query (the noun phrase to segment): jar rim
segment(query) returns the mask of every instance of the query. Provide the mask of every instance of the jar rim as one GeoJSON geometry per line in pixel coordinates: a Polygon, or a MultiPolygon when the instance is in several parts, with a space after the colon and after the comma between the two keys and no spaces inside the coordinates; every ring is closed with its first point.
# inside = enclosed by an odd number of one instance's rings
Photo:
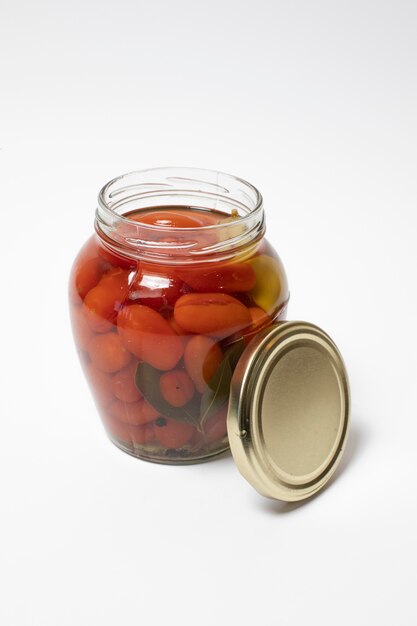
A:
{"type": "MultiPolygon", "coordinates": [[[[134,170],[116,177],[107,182],[100,190],[98,196],[98,206],[108,217],[117,215],[117,219],[126,224],[133,224],[138,225],[146,231],[164,232],[169,231],[193,233],[191,231],[206,232],[213,232],[225,227],[222,223],[192,227],[180,227],[148,224],[137,219],[134,220],[123,214],[114,213],[116,206],[111,204],[111,188],[130,177],[148,174],[165,173],[172,174],[171,178],[177,181],[182,180],[187,183],[201,183],[221,190],[228,194],[229,190],[221,185],[199,178],[193,178],[185,176],[174,176],[175,173],[185,173],[203,176],[219,176],[248,188],[254,194],[254,206],[250,207],[246,205],[247,212],[243,215],[238,215],[236,222],[243,224],[261,214],[263,210],[263,198],[259,190],[250,182],[240,177],[222,171],[203,168],[180,166],[166,166],[134,170]]],[[[162,188],[166,183],[140,183],[148,185],[155,185],[155,192],[158,187],[162,188]]],[[[188,193],[197,191],[189,189],[187,190],[166,190],[175,193],[182,191],[188,193]]],[[[218,197],[222,194],[212,192],[213,197],[218,197]]],[[[138,186],[137,185],[127,185],[124,189],[138,186]]],[[[240,204],[235,200],[229,199],[234,204],[240,204]]],[[[153,208],[152,203],[146,208],[153,208]]]]}
{"type": "Polygon", "coordinates": [[[231,258],[234,254],[260,239],[266,231],[262,196],[255,186],[241,178],[215,170],[180,167],[159,167],[134,171],[117,177],[106,183],[99,193],[95,224],[96,232],[105,245],[136,259],[146,259],[158,262],[162,259],[168,259],[172,262],[190,262],[194,259],[212,259],[231,258]],[[224,220],[216,224],[196,226],[190,228],[167,225],[154,225],[138,221],[137,211],[159,207],[189,207],[190,209],[216,211],[232,216],[238,211],[234,221],[224,220]],[[127,216],[132,210],[136,212],[135,220],[127,216]]]}

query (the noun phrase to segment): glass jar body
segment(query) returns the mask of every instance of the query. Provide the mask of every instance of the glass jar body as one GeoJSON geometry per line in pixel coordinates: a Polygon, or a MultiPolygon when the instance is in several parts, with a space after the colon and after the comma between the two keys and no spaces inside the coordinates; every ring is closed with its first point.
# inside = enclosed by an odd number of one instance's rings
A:
{"type": "MultiPolygon", "coordinates": [[[[218,257],[178,258],[175,246],[156,259],[126,253],[121,247],[109,246],[108,238],[98,230],[82,248],[73,265],[70,280],[70,312],[75,342],[83,368],[104,426],[111,440],[120,448],[137,457],[163,463],[185,463],[203,460],[228,449],[226,417],[231,376],[241,352],[256,332],[278,320],[284,319],[289,295],[285,271],[277,254],[262,234],[234,252],[233,242],[240,240],[235,231],[230,241],[228,258],[218,257]]],[[[219,236],[209,228],[205,230],[208,237],[219,236]]],[[[155,239],[164,239],[158,231],[155,239]]],[[[191,219],[196,214],[190,209],[191,219]]]]}

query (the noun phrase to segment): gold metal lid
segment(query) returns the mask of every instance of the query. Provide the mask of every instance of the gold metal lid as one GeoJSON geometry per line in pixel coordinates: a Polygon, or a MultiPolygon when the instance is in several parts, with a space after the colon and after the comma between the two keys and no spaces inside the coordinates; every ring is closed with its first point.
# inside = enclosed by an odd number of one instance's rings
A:
{"type": "Polygon", "coordinates": [[[319,491],[333,474],[341,458],[348,432],[350,403],[348,378],[342,358],[334,342],[318,327],[308,323],[291,321],[278,323],[257,334],[246,348],[237,365],[232,379],[228,418],[228,435],[233,458],[241,474],[262,494],[271,498],[287,501],[296,501],[304,499],[319,491]]]}

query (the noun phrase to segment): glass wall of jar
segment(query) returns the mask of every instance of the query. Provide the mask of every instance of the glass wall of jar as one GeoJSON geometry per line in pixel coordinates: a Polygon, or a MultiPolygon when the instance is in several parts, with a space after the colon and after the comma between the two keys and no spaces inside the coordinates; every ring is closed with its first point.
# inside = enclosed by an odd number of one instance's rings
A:
{"type": "Polygon", "coordinates": [[[185,168],[161,168],[130,173],[110,181],[100,192],[95,224],[95,233],[82,248],[73,265],[70,281],[70,311],[76,347],[99,412],[110,439],[121,449],[143,459],[168,463],[195,462],[225,451],[228,447],[226,416],[231,376],[241,352],[256,332],[274,322],[285,318],[289,292],[284,268],[277,254],[264,237],[265,225],[262,196],[251,184],[233,176],[214,171],[185,168]]]}

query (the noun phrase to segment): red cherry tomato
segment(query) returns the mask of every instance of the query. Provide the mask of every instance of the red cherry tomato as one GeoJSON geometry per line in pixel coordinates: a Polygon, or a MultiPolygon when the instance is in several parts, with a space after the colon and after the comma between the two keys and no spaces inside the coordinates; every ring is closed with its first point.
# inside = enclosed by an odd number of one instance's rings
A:
{"type": "Polygon", "coordinates": [[[111,379],[109,375],[101,371],[94,366],[93,363],[89,363],[84,369],[86,377],[90,385],[91,390],[96,403],[99,407],[104,408],[108,407],[114,400],[114,398],[111,389],[111,379]]]}
{"type": "Polygon", "coordinates": [[[89,351],[90,357],[94,366],[101,371],[107,373],[113,373],[127,366],[132,357],[131,353],[126,349],[117,333],[110,332],[105,334],[95,335],[91,340],[89,346],[89,351]]]}
{"type": "Polygon", "coordinates": [[[73,302],[79,304],[90,290],[97,285],[102,275],[109,267],[108,263],[98,255],[97,239],[93,236],[86,243],[81,250],[72,268],[70,280],[70,297],[73,302]]]}
{"type": "Polygon", "coordinates": [[[249,291],[254,288],[256,281],[255,273],[251,265],[244,263],[229,262],[231,263],[217,264],[209,267],[181,268],[177,273],[180,278],[191,287],[194,291],[203,293],[212,292],[222,292],[230,294],[249,291]]]}
{"type": "Polygon", "coordinates": [[[179,326],[176,322],[173,316],[172,316],[167,319],[167,320],[169,324],[176,334],[178,335],[182,342],[185,347],[187,343],[188,342],[189,334],[185,331],[179,327],[179,326]]]}
{"type": "Polygon", "coordinates": [[[206,390],[208,382],[212,377],[221,363],[222,357],[222,351],[218,344],[212,339],[203,335],[193,335],[188,341],[185,347],[184,356],[184,362],[187,371],[198,391],[202,393],[206,390]]]}
{"type": "Polygon", "coordinates": [[[225,337],[252,324],[248,309],[237,299],[229,295],[221,293],[192,293],[183,296],[176,302],[174,313],[175,320],[181,328],[189,332],[211,335],[217,337],[225,337]]]}
{"type": "Polygon", "coordinates": [[[133,304],[128,306],[124,306],[119,313],[117,321],[119,335],[123,344],[133,355],[160,370],[169,370],[175,367],[183,354],[184,348],[183,343],[167,321],[158,313],[151,308],[146,306],[133,304]]]}
{"type": "Polygon", "coordinates": [[[114,418],[111,414],[102,415],[104,425],[110,436],[127,443],[130,444],[142,445],[151,441],[154,439],[154,426],[152,422],[137,426],[133,426],[127,423],[114,418]]]}
{"type": "Polygon", "coordinates": [[[111,383],[111,389],[115,397],[125,403],[132,403],[136,402],[142,398],[142,394],[136,386],[135,381],[135,377],[137,365],[137,361],[135,359],[134,362],[129,365],[112,376],[111,383]]]}
{"type": "Polygon", "coordinates": [[[167,267],[154,264],[145,263],[141,263],[138,271],[133,280],[129,290],[128,301],[134,303],[148,306],[159,312],[163,312],[173,308],[177,299],[183,295],[189,293],[190,289],[183,281],[174,275],[174,271],[167,267]]]}
{"type": "Polygon", "coordinates": [[[186,405],[193,397],[195,389],[192,381],[188,374],[182,370],[174,370],[163,374],[160,378],[160,390],[162,395],[166,402],[175,407],[180,407],[186,405]]]}
{"type": "Polygon", "coordinates": [[[111,293],[99,285],[89,291],[85,298],[83,305],[83,311],[84,317],[89,326],[94,332],[101,333],[111,332],[113,323],[117,315],[117,311],[114,310],[114,299],[111,293]]]}
{"type": "Polygon", "coordinates": [[[143,398],[133,403],[128,403],[117,400],[114,401],[109,408],[109,413],[115,418],[121,421],[129,424],[133,426],[137,426],[145,424],[154,420],[158,416],[158,412],[143,398]]]}
{"type": "Polygon", "coordinates": [[[128,292],[129,272],[119,268],[108,271],[101,279],[99,284],[89,291],[85,297],[83,305],[85,318],[93,331],[101,333],[111,331],[112,325],[116,323],[117,314],[126,298],[128,292]]]}
{"type": "Polygon", "coordinates": [[[265,311],[259,307],[253,306],[248,309],[251,317],[252,323],[252,328],[258,328],[265,325],[269,323],[271,319],[269,315],[265,311]]]}

